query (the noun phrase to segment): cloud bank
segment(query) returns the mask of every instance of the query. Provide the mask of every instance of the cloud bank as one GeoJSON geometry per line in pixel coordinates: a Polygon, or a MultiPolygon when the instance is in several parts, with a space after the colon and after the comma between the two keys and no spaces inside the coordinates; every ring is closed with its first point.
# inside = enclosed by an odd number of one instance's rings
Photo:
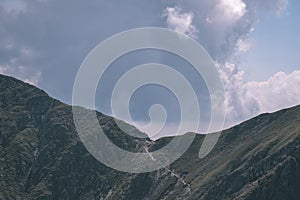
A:
{"type": "MultiPolygon", "coordinates": [[[[208,51],[214,60],[223,80],[226,94],[226,101],[227,115],[226,126],[230,126],[264,112],[271,112],[300,103],[300,97],[299,82],[300,76],[299,71],[295,71],[289,74],[283,72],[279,72],[275,74],[267,80],[259,82],[247,82],[245,78],[246,75],[244,71],[240,70],[240,66],[239,57],[251,48],[251,43],[249,39],[249,34],[254,31],[256,22],[259,20],[259,12],[266,12],[275,13],[275,15],[280,15],[285,12],[288,4],[288,0],[268,0],[264,1],[254,0],[209,0],[197,2],[189,2],[189,3],[178,1],[175,7],[168,7],[167,10],[176,10],[179,6],[181,15],[185,15],[192,14],[193,17],[191,23],[197,30],[198,38],[200,42],[208,51]]],[[[176,28],[187,24],[177,19],[176,27],[171,26],[169,21],[167,20],[168,27],[176,30],[176,28]],[[182,23],[182,25],[177,24],[182,23]]]]}
{"type": "Polygon", "coordinates": [[[235,65],[231,63],[225,63],[225,66],[216,65],[224,82],[226,99],[226,111],[227,113],[226,126],[230,126],[255,116],[258,114],[268,112],[272,112],[297,105],[300,103],[300,92],[299,88],[300,82],[300,70],[293,71],[289,75],[283,72],[279,72],[270,77],[268,80],[262,81],[253,81],[249,82],[245,81],[245,73],[242,71],[237,69],[235,65]]]}
{"type": "Polygon", "coordinates": [[[266,81],[258,82],[255,81],[246,83],[243,87],[246,97],[255,99],[258,104],[260,112],[272,112],[282,108],[290,107],[296,105],[300,103],[300,88],[299,90],[300,82],[300,70],[296,70],[289,74],[283,72],[279,72],[275,74],[266,81]]]}

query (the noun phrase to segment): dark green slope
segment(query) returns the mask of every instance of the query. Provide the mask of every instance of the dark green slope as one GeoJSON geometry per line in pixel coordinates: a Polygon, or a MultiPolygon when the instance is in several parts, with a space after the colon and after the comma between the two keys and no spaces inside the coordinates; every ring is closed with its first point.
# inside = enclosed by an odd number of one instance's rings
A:
{"type": "MultiPolygon", "coordinates": [[[[221,137],[214,149],[206,158],[199,160],[198,153],[204,136],[198,135],[189,150],[178,160],[169,167],[152,173],[134,174],[119,172],[105,166],[92,157],[86,150],[78,138],[72,119],[72,107],[51,98],[44,92],[32,86],[12,78],[0,75],[0,199],[152,199],[275,199],[300,199],[300,107],[295,107],[270,114],[264,114],[223,132],[221,137]]],[[[113,118],[98,113],[99,122],[105,129],[106,134],[114,143],[123,148],[135,152],[141,152],[148,143],[144,140],[131,137],[123,133],[115,124],[113,118]]],[[[156,149],[168,142],[171,138],[165,138],[155,142],[151,148],[156,149]]],[[[139,132],[134,127],[127,125],[129,130],[139,132]]]]}

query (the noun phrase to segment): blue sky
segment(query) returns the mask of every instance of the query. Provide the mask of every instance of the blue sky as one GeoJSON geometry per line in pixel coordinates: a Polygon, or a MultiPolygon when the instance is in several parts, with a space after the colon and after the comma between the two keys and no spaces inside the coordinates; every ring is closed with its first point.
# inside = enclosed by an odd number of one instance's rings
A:
{"type": "Polygon", "coordinates": [[[249,35],[249,39],[253,43],[251,49],[242,56],[242,63],[241,68],[249,73],[248,80],[266,80],[278,71],[282,71],[286,73],[290,73],[295,70],[299,69],[300,57],[298,56],[300,51],[300,25],[299,27],[300,15],[299,11],[300,7],[300,2],[296,0],[290,0],[287,8],[285,12],[277,16],[276,13],[262,12],[259,15],[259,19],[255,26],[255,30],[249,35]]]}
{"type": "MultiPolygon", "coordinates": [[[[71,104],[72,90],[75,77],[81,63],[91,50],[102,41],[115,34],[129,29],[143,27],[165,27],[186,34],[198,41],[208,52],[216,64],[222,78],[226,92],[226,126],[231,126],[263,112],[270,112],[295,105],[300,103],[300,46],[300,25],[300,2],[296,0],[192,0],[188,1],[180,0],[159,0],[155,1],[143,0],[120,1],[116,0],[104,1],[89,0],[85,1],[77,0],[0,0],[0,73],[12,76],[38,86],[54,97],[71,104]]],[[[185,62],[167,53],[155,51],[141,51],[123,58],[115,62],[106,76],[106,82],[98,85],[96,108],[105,113],[110,114],[110,102],[111,88],[120,75],[134,65],[155,62],[171,65],[190,79],[200,101],[205,102],[201,110],[208,115],[206,96],[207,92],[201,77],[196,77],[185,62]]],[[[168,91],[162,94],[162,88],[146,87],[144,91],[139,90],[134,96],[131,110],[134,119],[138,121],[149,121],[147,110],[151,104],[160,103],[165,106],[168,112],[170,126],[176,126],[179,119],[176,107],[178,103],[168,91]]]]}

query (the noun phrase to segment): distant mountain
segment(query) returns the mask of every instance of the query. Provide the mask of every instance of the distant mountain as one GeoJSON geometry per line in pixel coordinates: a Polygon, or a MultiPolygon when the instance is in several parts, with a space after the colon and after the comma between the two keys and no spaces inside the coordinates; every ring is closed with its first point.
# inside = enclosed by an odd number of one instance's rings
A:
{"type": "MultiPolygon", "coordinates": [[[[72,114],[72,107],[50,97],[44,92],[35,87],[10,77],[0,75],[0,199],[68,199],[72,200],[81,199],[131,199],[135,200],[146,199],[152,200],[160,199],[262,199],[279,200],[283,199],[296,200],[300,199],[300,105],[271,114],[263,114],[223,132],[217,144],[209,155],[202,160],[197,157],[204,135],[197,135],[193,143],[183,156],[170,166],[152,173],[135,174],[120,172],[107,167],[92,157],[82,144],[75,130],[72,114]]],[[[144,147],[149,144],[150,139],[138,139],[123,133],[116,125],[112,117],[97,113],[98,119],[106,134],[114,143],[122,148],[135,152],[144,151],[144,147]]],[[[172,138],[164,138],[151,143],[150,149],[156,149],[166,144],[172,138]]],[[[127,130],[141,134],[134,126],[127,125],[127,130]]]]}

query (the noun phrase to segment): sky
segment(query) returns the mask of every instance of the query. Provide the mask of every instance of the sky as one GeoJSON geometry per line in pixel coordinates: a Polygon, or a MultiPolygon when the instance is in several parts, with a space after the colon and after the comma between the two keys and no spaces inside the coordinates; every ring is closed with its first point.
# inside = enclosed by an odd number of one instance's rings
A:
{"type": "Polygon", "coordinates": [[[290,0],[285,12],[276,17],[276,13],[261,13],[259,19],[255,25],[255,30],[249,36],[249,40],[252,42],[251,49],[245,53],[241,59],[241,68],[248,72],[248,80],[257,80],[262,81],[267,79],[277,72],[282,71],[286,73],[290,73],[299,68],[300,58],[297,54],[300,50],[300,39],[297,38],[300,34],[300,28],[299,24],[300,14],[299,15],[300,1],[290,0]]]}
{"type": "MultiPolygon", "coordinates": [[[[0,73],[12,76],[34,85],[44,90],[51,96],[67,103],[72,104],[72,90],[77,71],[84,59],[95,46],[114,34],[134,28],[147,27],[159,27],[168,28],[190,36],[202,45],[207,51],[215,63],[225,87],[226,122],[225,127],[231,126],[264,112],[271,112],[295,105],[300,104],[300,37],[300,11],[300,2],[296,0],[183,0],[132,0],[124,1],[112,0],[108,1],[100,0],[0,0],[0,73]]],[[[201,102],[201,110],[209,116],[207,96],[207,90],[201,77],[196,77],[186,62],[177,58],[172,54],[151,50],[144,50],[124,56],[113,63],[103,80],[98,86],[95,105],[98,110],[107,114],[111,114],[110,104],[111,90],[119,77],[133,66],[150,62],[156,62],[170,65],[189,78],[201,102]]],[[[175,97],[168,90],[155,86],[146,86],[142,90],[138,90],[133,96],[130,109],[134,120],[144,122],[149,121],[148,110],[151,105],[161,103],[169,114],[167,122],[171,126],[162,134],[172,134],[173,128],[180,119],[178,115],[178,103],[175,97]]]]}

